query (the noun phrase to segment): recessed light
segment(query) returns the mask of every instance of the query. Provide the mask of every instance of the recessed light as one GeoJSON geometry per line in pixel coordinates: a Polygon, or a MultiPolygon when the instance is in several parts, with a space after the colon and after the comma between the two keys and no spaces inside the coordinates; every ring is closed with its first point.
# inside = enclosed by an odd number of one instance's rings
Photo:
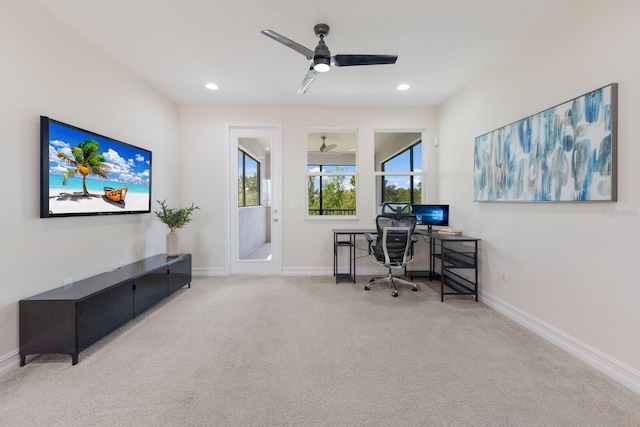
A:
{"type": "Polygon", "coordinates": [[[410,87],[410,85],[406,83],[403,83],[397,86],[397,88],[398,91],[404,91],[409,89],[410,87]]]}
{"type": "Polygon", "coordinates": [[[220,88],[214,83],[208,83],[204,85],[206,86],[205,87],[210,90],[217,90],[220,88]]]}

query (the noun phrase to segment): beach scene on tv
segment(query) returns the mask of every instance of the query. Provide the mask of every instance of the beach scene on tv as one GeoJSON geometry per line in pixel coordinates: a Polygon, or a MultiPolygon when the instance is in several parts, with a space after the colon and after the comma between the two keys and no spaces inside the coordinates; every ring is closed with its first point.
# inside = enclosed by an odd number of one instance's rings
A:
{"type": "Polygon", "coordinates": [[[56,215],[111,213],[148,212],[150,208],[150,152],[71,127],[49,121],[49,215],[56,215]]]}

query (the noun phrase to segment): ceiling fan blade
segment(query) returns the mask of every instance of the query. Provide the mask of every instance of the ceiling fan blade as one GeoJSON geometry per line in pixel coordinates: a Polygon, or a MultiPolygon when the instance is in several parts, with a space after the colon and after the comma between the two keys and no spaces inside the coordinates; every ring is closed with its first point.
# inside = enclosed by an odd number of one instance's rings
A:
{"type": "Polygon", "coordinates": [[[298,90],[299,95],[300,94],[304,94],[307,90],[310,85],[316,78],[318,74],[318,72],[314,70],[313,65],[308,71],[303,80],[298,90]]]}
{"type": "Polygon", "coordinates": [[[305,56],[307,60],[311,60],[314,55],[314,51],[303,46],[271,30],[265,30],[267,29],[261,31],[261,33],[267,36],[300,53],[305,56]]]}
{"type": "Polygon", "coordinates": [[[336,148],[337,146],[337,144],[329,144],[324,148],[323,152],[327,152],[332,150],[336,148]]]}
{"type": "Polygon", "coordinates": [[[399,56],[396,55],[336,55],[332,58],[335,66],[348,66],[369,65],[390,64],[394,64],[399,56]]]}

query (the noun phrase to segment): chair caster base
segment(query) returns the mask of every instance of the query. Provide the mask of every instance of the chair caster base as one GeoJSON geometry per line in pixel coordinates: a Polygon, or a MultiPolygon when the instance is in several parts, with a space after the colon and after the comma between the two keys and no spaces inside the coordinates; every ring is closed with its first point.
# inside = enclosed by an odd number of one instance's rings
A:
{"type": "Polygon", "coordinates": [[[392,296],[394,297],[398,297],[398,293],[399,292],[395,291],[393,293],[392,291],[392,296]]]}
{"type": "Polygon", "coordinates": [[[364,290],[368,290],[366,291],[370,290],[370,288],[368,285],[364,287],[364,290]]]}

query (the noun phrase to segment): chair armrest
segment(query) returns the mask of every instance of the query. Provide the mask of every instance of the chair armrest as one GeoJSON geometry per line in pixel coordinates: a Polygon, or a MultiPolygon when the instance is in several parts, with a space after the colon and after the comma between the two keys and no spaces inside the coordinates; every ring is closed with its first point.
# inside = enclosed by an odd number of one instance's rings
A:
{"type": "Polygon", "coordinates": [[[364,233],[364,236],[365,238],[368,242],[368,252],[370,256],[373,252],[373,239],[374,241],[373,234],[371,233],[364,233]]]}

